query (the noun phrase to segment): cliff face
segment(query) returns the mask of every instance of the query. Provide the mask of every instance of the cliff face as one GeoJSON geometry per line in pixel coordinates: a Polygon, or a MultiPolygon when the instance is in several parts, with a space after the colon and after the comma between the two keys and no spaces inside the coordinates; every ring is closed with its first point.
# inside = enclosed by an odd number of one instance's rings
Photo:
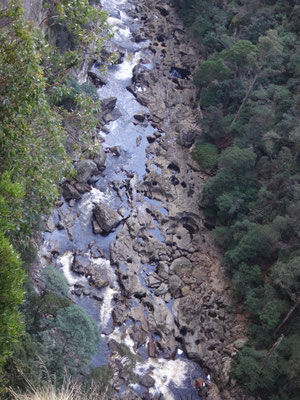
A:
{"type": "MultiPolygon", "coordinates": [[[[41,0],[22,0],[24,7],[26,11],[26,19],[34,21],[38,24],[41,22],[44,17],[45,11],[43,7],[43,1],[41,0]]],[[[9,4],[11,0],[0,0],[0,3],[5,7],[9,4]]]]}

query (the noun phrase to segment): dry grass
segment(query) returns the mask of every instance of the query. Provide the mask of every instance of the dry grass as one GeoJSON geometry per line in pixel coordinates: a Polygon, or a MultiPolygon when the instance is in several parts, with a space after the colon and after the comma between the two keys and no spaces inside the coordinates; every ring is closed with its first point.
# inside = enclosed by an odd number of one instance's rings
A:
{"type": "Polygon", "coordinates": [[[18,400],[105,400],[106,396],[104,392],[101,396],[94,388],[90,388],[89,393],[84,392],[80,383],[69,382],[64,383],[60,389],[57,389],[53,383],[48,383],[42,388],[36,388],[29,382],[27,382],[29,388],[26,394],[22,394],[17,392],[10,388],[9,391],[13,399],[18,400]]]}

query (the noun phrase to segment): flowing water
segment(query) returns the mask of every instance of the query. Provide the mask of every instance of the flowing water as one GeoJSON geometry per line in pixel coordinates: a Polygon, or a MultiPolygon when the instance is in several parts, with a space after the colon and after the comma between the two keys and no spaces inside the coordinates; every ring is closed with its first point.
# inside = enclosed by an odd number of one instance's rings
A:
{"type": "MultiPolygon", "coordinates": [[[[91,222],[94,205],[100,200],[115,210],[121,206],[125,207],[127,216],[132,210],[125,193],[121,199],[112,187],[112,182],[123,182],[136,173],[137,179],[141,180],[146,172],[145,166],[147,159],[145,148],[149,145],[146,137],[156,131],[151,125],[143,126],[134,124],[134,114],[142,111],[149,112],[146,108],[139,104],[126,88],[131,82],[133,67],[143,58],[149,60],[149,42],[134,43],[131,34],[139,28],[139,22],[128,16],[127,12],[133,4],[127,0],[102,0],[102,5],[110,14],[109,22],[113,25],[115,34],[111,44],[112,48],[125,53],[122,63],[109,68],[107,79],[108,83],[97,91],[101,100],[110,97],[117,97],[116,108],[122,113],[121,117],[107,126],[111,133],[98,132],[104,139],[103,147],[108,149],[112,146],[120,146],[122,154],[118,157],[108,152],[107,165],[99,179],[94,184],[92,191],[84,194],[72,207],[64,200],[60,208],[54,211],[53,217],[55,222],[63,216],[71,221],[69,229],[56,229],[51,233],[45,232],[44,241],[40,254],[53,253],[56,266],[62,270],[72,290],[76,283],[88,287],[88,277],[72,272],[71,268],[75,252],[86,262],[91,262],[106,273],[110,285],[100,289],[93,288],[90,295],[72,295],[75,302],[85,308],[98,324],[102,337],[98,355],[93,360],[93,366],[109,364],[110,351],[107,344],[110,338],[126,344],[132,352],[136,353],[132,339],[124,333],[122,327],[114,328],[112,317],[115,296],[120,291],[114,265],[111,265],[109,255],[111,243],[115,241],[122,224],[113,232],[106,236],[94,235],[91,222]]],[[[162,393],[166,400],[178,399],[199,399],[194,384],[195,379],[205,376],[199,366],[186,358],[183,354],[178,354],[175,360],[167,360],[162,357],[148,359],[146,345],[139,351],[144,359],[136,362],[135,373],[141,376],[150,371],[156,385],[150,389],[150,394],[162,393]]],[[[147,285],[147,275],[151,270],[151,266],[144,265],[139,277],[142,284],[147,288],[149,295],[154,295],[147,285]]],[[[145,198],[149,206],[158,208],[165,216],[169,213],[165,205],[158,201],[145,198]]],[[[156,220],[150,232],[160,241],[166,240],[156,220]]],[[[144,389],[140,384],[132,383],[132,388],[141,395],[144,389]]],[[[147,61],[146,68],[155,68],[147,61]]],[[[172,310],[173,299],[167,304],[172,310]]],[[[144,207],[141,203],[135,207],[144,207]]],[[[137,298],[135,306],[140,304],[137,298]]],[[[130,324],[129,319],[125,324],[130,324]]]]}

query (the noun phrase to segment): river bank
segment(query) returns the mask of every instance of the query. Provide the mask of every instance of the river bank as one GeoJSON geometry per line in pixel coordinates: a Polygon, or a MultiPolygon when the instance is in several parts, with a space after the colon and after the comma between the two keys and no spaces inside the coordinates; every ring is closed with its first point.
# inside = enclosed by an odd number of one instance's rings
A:
{"type": "Polygon", "coordinates": [[[217,250],[199,212],[198,201],[206,176],[191,158],[191,149],[199,127],[194,102],[195,91],[190,76],[197,66],[200,56],[185,34],[183,26],[169,2],[149,2],[103,1],[111,15],[111,22],[116,25],[116,34],[109,51],[119,51],[121,63],[110,68],[107,80],[101,83],[101,77],[90,74],[100,87],[99,94],[103,104],[99,119],[100,134],[95,140],[102,145],[93,159],[81,161],[78,153],[72,155],[78,172],[76,180],[63,183],[64,197],[48,221],[44,244],[39,251],[39,266],[52,263],[63,270],[69,283],[74,301],[87,309],[98,322],[103,337],[102,354],[95,362],[95,366],[108,363],[113,373],[112,386],[120,399],[156,398],[177,399],[198,397],[194,382],[210,374],[211,382],[201,391],[201,396],[211,399],[243,398],[229,378],[230,366],[238,351],[245,342],[245,321],[231,310],[230,287],[217,250]],[[181,351],[196,364],[181,356],[181,351]],[[202,365],[205,375],[197,365],[202,365]]]}

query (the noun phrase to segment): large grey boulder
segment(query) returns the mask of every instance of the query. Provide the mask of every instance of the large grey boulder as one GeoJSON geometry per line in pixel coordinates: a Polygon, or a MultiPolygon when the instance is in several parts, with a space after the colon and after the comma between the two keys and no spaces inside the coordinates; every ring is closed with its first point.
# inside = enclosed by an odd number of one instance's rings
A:
{"type": "Polygon", "coordinates": [[[103,233],[108,233],[112,231],[119,223],[122,219],[122,217],[115,211],[107,206],[103,203],[100,203],[95,206],[94,210],[94,215],[98,224],[100,227],[103,233]]]}
{"type": "Polygon", "coordinates": [[[170,267],[170,272],[174,273],[178,275],[186,275],[186,274],[191,272],[192,268],[192,264],[190,260],[185,257],[182,257],[175,259],[172,263],[170,267]]]}
{"type": "Polygon", "coordinates": [[[105,168],[106,164],[107,155],[106,153],[102,147],[100,147],[93,161],[95,162],[99,170],[101,170],[105,168]]]}
{"type": "Polygon", "coordinates": [[[117,98],[115,97],[109,97],[111,98],[102,99],[101,102],[101,113],[105,114],[111,112],[115,107],[117,100],[117,98]]]}
{"type": "Polygon", "coordinates": [[[180,296],[181,288],[183,285],[182,281],[181,280],[177,275],[172,275],[174,276],[170,276],[169,281],[169,291],[173,298],[176,298],[180,296]]]}
{"type": "Polygon", "coordinates": [[[75,169],[76,167],[77,173],[76,180],[79,182],[86,182],[90,176],[94,174],[98,170],[97,166],[95,162],[91,160],[82,160],[77,163],[75,169]]]}
{"type": "Polygon", "coordinates": [[[171,312],[166,305],[164,300],[163,299],[154,297],[153,299],[153,303],[152,304],[154,309],[153,314],[154,320],[156,325],[158,329],[167,335],[170,335],[175,329],[175,325],[173,316],[171,312]]]}
{"type": "Polygon", "coordinates": [[[77,200],[81,198],[81,197],[80,193],[76,190],[76,188],[69,183],[67,182],[65,182],[62,186],[62,193],[64,198],[68,201],[72,199],[77,200]]]}

